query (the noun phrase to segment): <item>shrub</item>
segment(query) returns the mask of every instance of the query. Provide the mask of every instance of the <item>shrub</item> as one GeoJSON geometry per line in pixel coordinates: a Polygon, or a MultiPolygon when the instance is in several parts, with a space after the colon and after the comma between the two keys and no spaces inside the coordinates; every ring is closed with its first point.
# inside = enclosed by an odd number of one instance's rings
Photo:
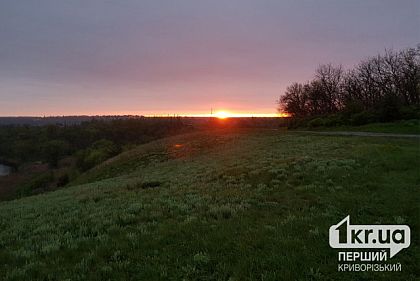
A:
{"type": "Polygon", "coordinates": [[[46,189],[49,185],[54,179],[53,174],[52,172],[48,172],[43,174],[42,174],[32,179],[21,187],[22,188],[18,188],[17,192],[18,196],[27,196],[33,194],[35,190],[44,189],[46,189]]]}
{"type": "Polygon", "coordinates": [[[333,115],[322,118],[324,119],[324,126],[330,127],[335,126],[345,125],[346,122],[345,119],[342,114],[333,114],[333,115]]]}
{"type": "Polygon", "coordinates": [[[101,163],[109,158],[114,156],[120,152],[120,148],[111,141],[103,139],[96,142],[90,147],[84,150],[79,151],[76,155],[77,160],[76,161],[76,165],[81,171],[85,171],[101,163]]]}
{"type": "Polygon", "coordinates": [[[64,155],[68,154],[69,149],[69,145],[68,142],[60,140],[52,140],[47,143],[44,147],[44,156],[46,161],[49,165],[50,167],[55,168],[58,166],[58,162],[64,155]]]}
{"type": "Polygon", "coordinates": [[[362,111],[364,112],[357,113],[352,116],[350,120],[351,125],[357,125],[355,126],[371,123],[377,122],[378,118],[377,115],[369,111],[362,111]]]}
{"type": "Polygon", "coordinates": [[[396,95],[386,95],[383,99],[381,103],[380,102],[379,113],[380,121],[387,122],[391,121],[398,120],[401,118],[400,107],[400,101],[396,95]]]}
{"type": "Polygon", "coordinates": [[[412,106],[408,106],[406,107],[401,107],[399,110],[401,119],[407,120],[412,119],[420,119],[420,107],[412,106]]]}
{"type": "Polygon", "coordinates": [[[312,128],[317,127],[325,126],[326,123],[324,118],[318,117],[320,118],[316,118],[308,122],[308,126],[312,128]]]}
{"type": "Polygon", "coordinates": [[[69,177],[67,173],[64,174],[58,177],[57,183],[57,187],[61,187],[67,185],[65,184],[69,183],[69,177]]]}

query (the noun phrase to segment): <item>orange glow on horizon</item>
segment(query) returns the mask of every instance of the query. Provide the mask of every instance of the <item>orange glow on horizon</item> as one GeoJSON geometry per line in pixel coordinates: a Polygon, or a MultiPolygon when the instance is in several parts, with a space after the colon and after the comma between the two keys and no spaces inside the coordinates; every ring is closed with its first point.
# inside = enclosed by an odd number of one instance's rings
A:
{"type": "Polygon", "coordinates": [[[211,114],[189,113],[167,114],[163,113],[153,114],[146,114],[142,116],[151,117],[168,117],[172,116],[181,117],[214,117],[220,119],[233,118],[237,118],[244,117],[242,118],[251,117],[290,117],[290,114],[284,112],[278,113],[240,113],[232,112],[225,110],[221,110],[211,114]]]}

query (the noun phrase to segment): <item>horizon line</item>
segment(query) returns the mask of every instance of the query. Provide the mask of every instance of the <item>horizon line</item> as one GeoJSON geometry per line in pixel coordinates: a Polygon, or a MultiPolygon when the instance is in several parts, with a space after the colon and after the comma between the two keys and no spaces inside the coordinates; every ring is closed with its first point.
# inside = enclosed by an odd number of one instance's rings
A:
{"type": "Polygon", "coordinates": [[[210,113],[200,113],[196,114],[186,113],[173,113],[171,114],[167,113],[145,114],[125,113],[111,114],[113,113],[99,114],[77,114],[53,115],[55,114],[47,115],[8,115],[0,116],[0,118],[42,118],[65,117],[97,117],[120,116],[148,117],[208,117],[212,117],[217,118],[221,116],[217,114],[222,113],[227,116],[223,116],[227,118],[265,117],[289,117],[288,113],[237,113],[221,111],[212,114],[210,113]]]}

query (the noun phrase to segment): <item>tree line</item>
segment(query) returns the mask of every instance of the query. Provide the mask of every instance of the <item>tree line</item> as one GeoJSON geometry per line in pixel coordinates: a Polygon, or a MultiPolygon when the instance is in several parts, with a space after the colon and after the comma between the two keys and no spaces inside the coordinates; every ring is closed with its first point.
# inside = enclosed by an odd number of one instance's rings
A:
{"type": "Polygon", "coordinates": [[[420,44],[415,48],[409,48],[399,51],[387,50],[382,54],[363,60],[352,69],[346,70],[340,65],[325,64],[318,67],[312,80],[305,83],[294,83],[287,87],[285,92],[278,101],[279,111],[286,112],[295,118],[300,119],[329,116],[336,117],[335,121],[330,118],[330,122],[344,122],[343,120],[355,123],[366,123],[378,121],[389,121],[407,118],[418,118],[420,101],[420,44]]]}
{"type": "Polygon", "coordinates": [[[10,181],[0,182],[0,190],[6,188],[6,192],[0,194],[0,200],[7,198],[11,199],[55,189],[66,185],[84,172],[123,151],[128,150],[134,146],[164,137],[192,131],[193,129],[186,121],[179,118],[141,118],[116,119],[102,118],[72,125],[54,124],[42,126],[14,125],[0,126],[0,162],[14,167],[17,176],[10,181]]]}
{"type": "Polygon", "coordinates": [[[184,121],[179,118],[137,118],[135,119],[95,120],[74,125],[20,126],[0,126],[0,156],[18,165],[33,161],[41,161],[47,163],[54,169],[57,165],[59,160],[70,155],[75,155],[82,171],[92,167],[102,161],[117,154],[128,146],[145,143],[160,138],[184,132],[191,131],[191,129],[184,121]]]}

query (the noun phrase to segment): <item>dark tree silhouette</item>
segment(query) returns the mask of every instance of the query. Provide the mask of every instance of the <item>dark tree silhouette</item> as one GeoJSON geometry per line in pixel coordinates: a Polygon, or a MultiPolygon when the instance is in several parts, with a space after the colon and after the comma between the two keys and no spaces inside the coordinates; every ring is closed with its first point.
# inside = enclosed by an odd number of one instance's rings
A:
{"type": "Polygon", "coordinates": [[[364,111],[374,111],[380,115],[380,119],[393,120],[399,118],[398,112],[403,107],[419,107],[420,103],[420,44],[415,48],[410,48],[397,52],[387,49],[384,54],[375,56],[362,61],[354,68],[345,72],[341,66],[334,66],[330,64],[320,65],[315,72],[314,79],[304,84],[294,83],[288,87],[278,101],[280,111],[285,111],[296,117],[311,117],[329,115],[337,113],[356,113],[364,111]]]}

